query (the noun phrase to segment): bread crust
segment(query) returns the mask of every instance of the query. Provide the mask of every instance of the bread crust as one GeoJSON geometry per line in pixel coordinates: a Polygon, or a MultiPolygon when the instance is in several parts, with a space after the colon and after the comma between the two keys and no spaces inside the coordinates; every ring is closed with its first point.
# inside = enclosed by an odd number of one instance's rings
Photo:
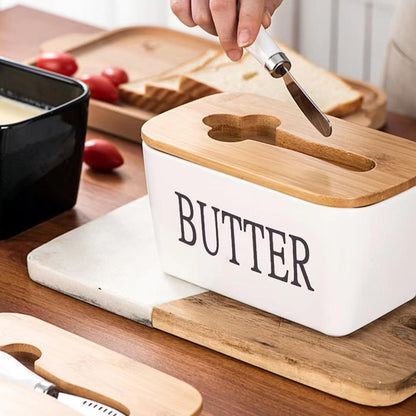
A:
{"type": "Polygon", "coordinates": [[[180,73],[198,70],[206,66],[215,59],[222,53],[218,50],[214,49],[209,49],[200,56],[177,66],[156,76],[147,78],[131,83],[124,84],[119,88],[120,98],[124,101],[134,106],[150,112],[159,113],[183,104],[194,99],[185,92],[179,90],[180,73]],[[166,87],[166,82],[172,82],[172,87],[166,87]]]}

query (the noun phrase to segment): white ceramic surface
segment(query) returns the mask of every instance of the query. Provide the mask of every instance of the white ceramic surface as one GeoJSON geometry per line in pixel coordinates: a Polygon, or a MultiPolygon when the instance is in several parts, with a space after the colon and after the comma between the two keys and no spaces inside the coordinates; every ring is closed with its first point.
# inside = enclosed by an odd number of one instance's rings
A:
{"type": "MultiPolygon", "coordinates": [[[[416,293],[415,267],[413,261],[416,244],[416,189],[413,188],[380,203],[360,208],[337,208],[313,204],[195,164],[151,148],[143,143],[147,182],[156,234],[163,270],[172,275],[330,335],[338,336],[347,334],[367,324],[414,297],[416,293]],[[216,234],[215,211],[218,219],[218,252],[216,234]],[[201,224],[205,224],[205,245],[201,224]],[[205,222],[201,220],[201,206],[204,213],[205,222]]],[[[325,172],[312,173],[310,180],[315,180],[314,175],[322,182],[325,172]]]]}
{"type": "Polygon", "coordinates": [[[29,253],[27,260],[28,270],[31,279],[41,284],[133,320],[151,325],[151,315],[153,307],[167,302],[201,293],[206,290],[166,274],[162,272],[156,247],[147,195],[65,234],[43,245],[29,253]]]}

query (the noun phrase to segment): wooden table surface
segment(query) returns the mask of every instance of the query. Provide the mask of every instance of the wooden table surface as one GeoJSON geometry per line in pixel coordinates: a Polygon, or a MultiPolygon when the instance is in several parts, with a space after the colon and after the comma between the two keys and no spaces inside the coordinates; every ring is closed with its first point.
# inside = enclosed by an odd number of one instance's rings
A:
{"type": "MultiPolygon", "coordinates": [[[[101,137],[109,139],[119,147],[125,159],[123,167],[115,174],[95,173],[84,167],[78,200],[74,208],[11,239],[0,242],[0,312],[15,312],[29,314],[51,323],[190,383],[200,391],[204,400],[203,415],[221,416],[268,415],[392,415],[405,416],[416,415],[416,395],[398,405],[380,409],[356,405],[291,381],[162,332],[152,329],[36,284],[29,279],[26,266],[26,256],[33,249],[57,236],[146,194],[142,153],[140,145],[90,130],[86,139],[101,137]]],[[[96,28],[45,13],[19,6],[0,12],[0,56],[21,61],[37,54],[39,45],[46,40],[69,33],[94,33],[96,28]]],[[[389,113],[385,131],[416,140],[416,120],[389,113]]]]}

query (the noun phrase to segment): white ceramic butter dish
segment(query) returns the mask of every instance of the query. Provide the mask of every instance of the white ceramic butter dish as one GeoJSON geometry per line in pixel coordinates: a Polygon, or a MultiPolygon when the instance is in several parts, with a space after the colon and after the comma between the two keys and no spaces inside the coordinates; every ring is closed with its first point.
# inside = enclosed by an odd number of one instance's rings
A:
{"type": "Polygon", "coordinates": [[[329,140],[315,131],[295,106],[250,94],[217,94],[179,107],[151,119],[142,128],[146,173],[155,231],[162,265],[165,272],[216,292],[328,334],[338,336],[351,333],[413,298],[416,293],[416,282],[413,258],[416,242],[416,143],[384,133],[331,118],[335,131],[329,140]]]}

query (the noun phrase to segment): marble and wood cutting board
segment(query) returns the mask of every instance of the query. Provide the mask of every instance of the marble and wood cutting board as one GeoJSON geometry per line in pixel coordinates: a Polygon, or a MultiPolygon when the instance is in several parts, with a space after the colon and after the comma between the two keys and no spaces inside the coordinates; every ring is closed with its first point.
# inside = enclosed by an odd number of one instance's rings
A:
{"type": "Polygon", "coordinates": [[[272,372],[353,402],[373,406],[386,406],[401,402],[416,393],[416,298],[358,331],[345,337],[331,337],[208,291],[163,273],[160,266],[152,226],[148,197],[143,197],[57,238],[32,251],[28,256],[28,272],[34,281],[94,305],[194,342],[272,372]]]}

